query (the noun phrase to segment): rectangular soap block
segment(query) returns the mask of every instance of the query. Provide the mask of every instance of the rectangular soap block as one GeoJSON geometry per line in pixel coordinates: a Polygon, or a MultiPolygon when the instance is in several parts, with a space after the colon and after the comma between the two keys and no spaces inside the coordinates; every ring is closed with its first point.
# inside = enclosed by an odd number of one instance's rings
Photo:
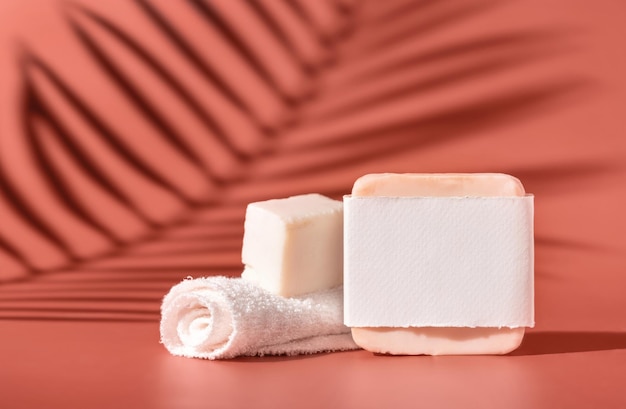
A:
{"type": "Polygon", "coordinates": [[[283,296],[290,297],[335,287],[342,284],[343,276],[343,203],[318,194],[307,194],[281,199],[276,199],[248,204],[246,212],[242,253],[242,260],[245,266],[242,278],[255,282],[262,287],[272,292],[283,296]]]}
{"type": "MultiPolygon", "coordinates": [[[[365,271],[378,264],[377,269],[391,259],[397,265],[412,264],[421,268],[428,267],[433,271],[420,271],[419,281],[420,298],[405,309],[390,304],[386,311],[378,311],[376,315],[396,324],[388,326],[381,325],[353,326],[352,331],[355,342],[365,349],[378,353],[439,355],[446,354],[500,354],[509,352],[519,346],[524,333],[524,327],[506,328],[507,322],[498,325],[494,322],[503,319],[498,309],[504,307],[516,312],[516,303],[507,303],[506,293],[514,294],[522,303],[531,302],[519,310],[526,314],[526,320],[517,318],[508,322],[509,327],[516,323],[532,325],[532,235],[530,239],[530,248],[522,249],[519,258],[514,249],[506,259],[493,257],[499,267],[492,271],[472,270],[471,274],[480,274],[479,279],[488,284],[490,276],[498,279],[499,273],[509,260],[513,258],[513,264],[528,262],[531,266],[522,266],[519,272],[507,272],[512,280],[503,280],[504,287],[500,284],[491,287],[488,291],[495,292],[493,297],[483,293],[475,306],[472,300],[462,296],[465,286],[480,295],[480,286],[476,286],[477,281],[460,273],[459,280],[466,280],[463,284],[448,282],[447,286],[459,290],[460,297],[452,296],[446,299],[446,284],[438,285],[438,269],[456,265],[446,260],[439,262],[447,256],[439,253],[437,249],[446,249],[447,253],[462,243],[461,236],[472,237],[472,231],[481,229],[480,224],[474,224],[479,220],[470,213],[457,212],[449,216],[460,218],[450,224],[450,218],[440,212],[450,210],[435,208],[428,210],[429,217],[439,218],[441,226],[446,226],[444,232],[454,230],[456,234],[431,237],[433,241],[438,239],[440,246],[429,242],[416,243],[414,252],[407,251],[403,254],[388,254],[388,258],[377,255],[377,259],[364,264],[362,258],[371,259],[370,254],[351,254],[352,250],[348,238],[356,229],[346,224],[346,281],[345,285],[346,307],[360,304],[350,302],[351,293],[358,285],[351,286],[350,282],[369,285],[369,282],[359,282],[359,271],[348,271],[348,265],[360,266],[364,280],[371,281],[371,271],[365,271]],[[402,324],[412,315],[417,315],[415,322],[431,322],[436,325],[398,325],[397,317],[402,317],[402,324]],[[457,308],[456,302],[465,304],[468,311],[472,310],[475,315],[470,321],[463,321],[465,308],[457,308]],[[419,315],[419,309],[407,314],[408,310],[419,305],[423,308],[436,307],[425,315],[419,315]],[[484,320],[483,314],[493,326],[471,325],[484,320]],[[467,328],[458,323],[468,322],[467,328]],[[459,317],[455,322],[455,308],[459,317]],[[423,297],[432,298],[424,303],[423,297]],[[442,313],[450,313],[442,319],[442,313]],[[491,302],[498,297],[498,302],[491,302]],[[423,291],[430,286],[431,290],[423,291]],[[477,316],[479,321],[473,321],[477,316]]],[[[501,196],[504,202],[525,202],[523,186],[518,180],[508,175],[498,174],[373,174],[364,176],[355,182],[352,192],[352,198],[374,198],[371,204],[402,202],[401,198],[409,199],[407,203],[436,204],[439,199],[447,206],[465,198],[472,198],[468,203],[484,201],[493,205],[494,201],[486,198],[495,198],[496,208],[501,196]]],[[[393,290],[399,282],[393,282],[394,271],[387,271],[388,277],[379,277],[378,290],[368,294],[364,309],[370,308],[379,290],[380,296],[395,301],[389,291],[396,292],[398,297],[409,289],[393,290]]],[[[389,220],[389,230],[406,231],[404,226],[425,226],[432,231],[437,232],[438,220],[419,220],[419,213],[416,220],[389,220]]],[[[383,228],[373,238],[380,237],[380,245],[393,253],[394,241],[400,247],[405,246],[404,239],[392,231],[387,231],[383,228]]],[[[478,246],[480,266],[490,267],[488,248],[478,246]]],[[[532,206],[529,226],[521,226],[532,233],[532,206]]],[[[407,236],[422,239],[418,231],[415,235],[409,230],[407,236]]],[[[488,212],[481,216],[483,221],[490,222],[490,216],[488,212]]],[[[473,251],[462,255],[466,258],[473,258],[473,251]]],[[[363,234],[367,234],[368,226],[360,226],[363,234]]],[[[455,275],[447,271],[447,281],[455,275]]],[[[387,213],[378,218],[384,223],[387,213]]],[[[499,226],[490,226],[491,231],[497,231],[499,226]]],[[[360,314],[359,320],[363,321],[364,315],[360,314]]],[[[420,207],[415,211],[421,211],[425,207],[420,207]]],[[[390,218],[397,217],[389,213],[390,218]]],[[[503,226],[506,230],[512,226],[503,226]]],[[[455,254],[448,254],[454,259],[455,254]]],[[[521,234],[522,239],[528,236],[521,234]]],[[[524,248],[523,239],[520,245],[524,248]]],[[[417,285],[413,282],[406,285],[417,285]]],[[[365,225],[367,220],[361,220],[365,225]]]]}

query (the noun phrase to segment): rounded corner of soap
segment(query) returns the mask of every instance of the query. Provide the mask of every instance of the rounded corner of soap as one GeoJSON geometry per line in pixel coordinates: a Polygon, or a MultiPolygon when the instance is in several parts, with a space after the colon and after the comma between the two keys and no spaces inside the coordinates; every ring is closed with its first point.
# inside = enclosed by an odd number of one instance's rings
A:
{"type": "Polygon", "coordinates": [[[351,191],[352,195],[365,196],[369,195],[375,190],[377,185],[380,181],[388,178],[396,174],[392,173],[369,173],[371,174],[366,174],[356,179],[354,183],[351,191]]]}
{"type": "Polygon", "coordinates": [[[504,173],[496,173],[492,175],[500,179],[501,179],[503,187],[513,195],[521,196],[525,194],[525,190],[524,186],[520,180],[520,179],[512,175],[504,173]]]}
{"type": "Polygon", "coordinates": [[[366,174],[361,176],[357,178],[353,184],[353,190],[358,187],[369,184],[372,180],[379,178],[381,174],[377,173],[369,173],[371,174],[366,174]]]}
{"type": "Polygon", "coordinates": [[[510,332],[511,336],[509,340],[508,344],[503,346],[501,351],[499,351],[499,355],[505,355],[509,354],[518,349],[521,345],[523,341],[525,334],[525,327],[519,327],[517,328],[513,328],[510,332]]]}
{"type": "Polygon", "coordinates": [[[377,351],[370,343],[367,336],[363,336],[364,332],[358,327],[350,327],[352,339],[353,339],[354,343],[364,350],[376,353],[377,351]]]}

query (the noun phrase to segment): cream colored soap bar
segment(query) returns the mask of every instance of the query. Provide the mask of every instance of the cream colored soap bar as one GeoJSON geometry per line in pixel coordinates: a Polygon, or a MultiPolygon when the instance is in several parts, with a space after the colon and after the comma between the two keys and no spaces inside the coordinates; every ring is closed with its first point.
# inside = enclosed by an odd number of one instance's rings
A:
{"type": "Polygon", "coordinates": [[[343,203],[318,194],[308,194],[281,199],[276,199],[248,204],[245,220],[242,259],[245,267],[242,275],[244,279],[253,281],[269,291],[284,296],[290,297],[339,286],[343,279],[343,203]]]}
{"type": "MultiPolygon", "coordinates": [[[[378,353],[411,355],[504,354],[516,349],[521,343],[524,333],[524,328],[517,328],[419,327],[401,328],[377,327],[375,328],[352,328],[352,335],[357,344],[367,350],[378,353]]],[[[522,196],[526,193],[521,183],[514,177],[502,174],[370,174],[360,178],[354,183],[352,196],[522,196]]]]}

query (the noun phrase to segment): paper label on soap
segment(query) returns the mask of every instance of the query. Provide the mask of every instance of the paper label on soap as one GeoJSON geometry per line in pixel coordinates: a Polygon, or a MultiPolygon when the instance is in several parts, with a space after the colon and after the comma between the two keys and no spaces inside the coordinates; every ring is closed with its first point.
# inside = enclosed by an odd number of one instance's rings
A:
{"type": "Polygon", "coordinates": [[[367,197],[344,196],[344,321],[347,326],[358,327],[534,327],[534,279],[533,195],[521,197],[367,197]]]}

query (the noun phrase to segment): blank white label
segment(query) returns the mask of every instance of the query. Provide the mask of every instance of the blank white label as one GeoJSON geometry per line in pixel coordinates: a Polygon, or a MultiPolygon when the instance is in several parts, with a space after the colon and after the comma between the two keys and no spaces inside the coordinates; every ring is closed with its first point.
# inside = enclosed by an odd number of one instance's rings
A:
{"type": "Polygon", "coordinates": [[[534,290],[533,195],[521,197],[344,197],[344,282],[345,324],[354,327],[534,327],[534,290]]]}

